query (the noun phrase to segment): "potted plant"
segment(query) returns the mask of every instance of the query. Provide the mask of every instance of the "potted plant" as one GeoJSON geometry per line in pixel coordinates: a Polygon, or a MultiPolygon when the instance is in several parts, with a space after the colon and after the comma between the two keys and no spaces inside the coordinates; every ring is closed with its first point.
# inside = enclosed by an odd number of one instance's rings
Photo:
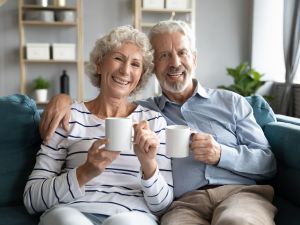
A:
{"type": "Polygon", "coordinates": [[[34,80],[34,88],[36,95],[36,101],[41,103],[46,102],[47,102],[48,90],[49,86],[50,88],[50,83],[46,80],[40,76],[34,80]]]}
{"type": "Polygon", "coordinates": [[[220,88],[232,91],[238,93],[243,96],[250,96],[254,94],[255,94],[259,87],[261,87],[265,82],[261,80],[263,74],[260,73],[252,68],[251,67],[247,62],[244,62],[239,65],[235,68],[226,68],[228,75],[232,77],[234,81],[234,83],[228,86],[227,86],[222,85],[217,87],[220,88]]]}

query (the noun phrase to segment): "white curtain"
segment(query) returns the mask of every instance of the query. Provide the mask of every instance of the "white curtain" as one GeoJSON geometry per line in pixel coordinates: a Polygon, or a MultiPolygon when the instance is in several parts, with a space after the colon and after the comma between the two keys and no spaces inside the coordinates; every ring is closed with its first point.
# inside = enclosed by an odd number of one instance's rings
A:
{"type": "Polygon", "coordinates": [[[292,106],[293,104],[292,93],[292,89],[293,81],[295,77],[299,64],[300,56],[300,0],[284,0],[284,25],[283,29],[284,53],[286,72],[285,78],[286,78],[284,91],[280,103],[280,113],[285,115],[289,115],[293,116],[293,110],[292,106]]]}

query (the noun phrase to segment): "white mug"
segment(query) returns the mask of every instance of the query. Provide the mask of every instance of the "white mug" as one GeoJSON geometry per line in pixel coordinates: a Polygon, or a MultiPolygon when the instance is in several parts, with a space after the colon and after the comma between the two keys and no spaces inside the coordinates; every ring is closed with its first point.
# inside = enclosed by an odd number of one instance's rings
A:
{"type": "Polygon", "coordinates": [[[174,158],[183,158],[189,156],[189,148],[190,138],[191,132],[189,127],[188,126],[180,125],[171,125],[166,127],[166,147],[167,155],[174,158]]]}
{"type": "Polygon", "coordinates": [[[107,142],[106,147],[107,150],[124,152],[129,153],[133,153],[132,146],[132,119],[128,118],[109,117],[111,118],[105,118],[105,135],[108,140],[108,144],[107,142]]]}

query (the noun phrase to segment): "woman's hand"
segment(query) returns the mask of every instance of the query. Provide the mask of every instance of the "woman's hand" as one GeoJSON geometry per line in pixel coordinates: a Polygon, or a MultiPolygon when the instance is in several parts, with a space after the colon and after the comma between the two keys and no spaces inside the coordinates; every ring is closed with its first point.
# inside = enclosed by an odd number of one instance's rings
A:
{"type": "Polygon", "coordinates": [[[88,153],[87,159],[85,163],[77,168],[76,172],[78,181],[80,187],[84,186],[86,183],[103,172],[107,166],[111,164],[119,155],[121,153],[112,151],[105,150],[104,145],[108,142],[104,139],[100,139],[100,140],[95,141],[89,150],[88,153]]]}
{"type": "Polygon", "coordinates": [[[154,173],[157,167],[156,157],[157,149],[159,145],[159,141],[155,133],[151,130],[150,131],[149,125],[147,121],[143,121],[139,123],[134,125],[134,150],[141,164],[141,168],[143,172],[143,178],[145,179],[149,179],[154,173]]]}
{"type": "Polygon", "coordinates": [[[59,125],[60,124],[62,124],[63,130],[68,131],[69,120],[70,116],[70,106],[72,102],[72,100],[69,95],[64,94],[60,94],[55,96],[51,99],[51,100],[47,105],[42,115],[42,116],[40,124],[40,132],[41,136],[44,141],[44,143],[47,143],[52,136],[59,125]]]}

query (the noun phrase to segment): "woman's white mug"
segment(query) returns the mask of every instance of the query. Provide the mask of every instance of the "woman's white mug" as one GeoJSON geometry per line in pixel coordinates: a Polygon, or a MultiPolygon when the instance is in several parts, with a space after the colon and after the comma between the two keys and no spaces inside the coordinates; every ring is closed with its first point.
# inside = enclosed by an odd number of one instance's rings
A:
{"type": "Polygon", "coordinates": [[[132,129],[133,124],[132,123],[132,119],[128,118],[109,117],[111,118],[105,118],[105,135],[108,142],[106,145],[107,150],[124,152],[129,153],[133,153],[132,146],[132,129]]]}
{"type": "Polygon", "coordinates": [[[188,156],[189,154],[189,148],[190,138],[191,132],[189,127],[188,126],[180,125],[171,125],[166,127],[166,147],[167,155],[174,158],[183,158],[188,156]]]}

